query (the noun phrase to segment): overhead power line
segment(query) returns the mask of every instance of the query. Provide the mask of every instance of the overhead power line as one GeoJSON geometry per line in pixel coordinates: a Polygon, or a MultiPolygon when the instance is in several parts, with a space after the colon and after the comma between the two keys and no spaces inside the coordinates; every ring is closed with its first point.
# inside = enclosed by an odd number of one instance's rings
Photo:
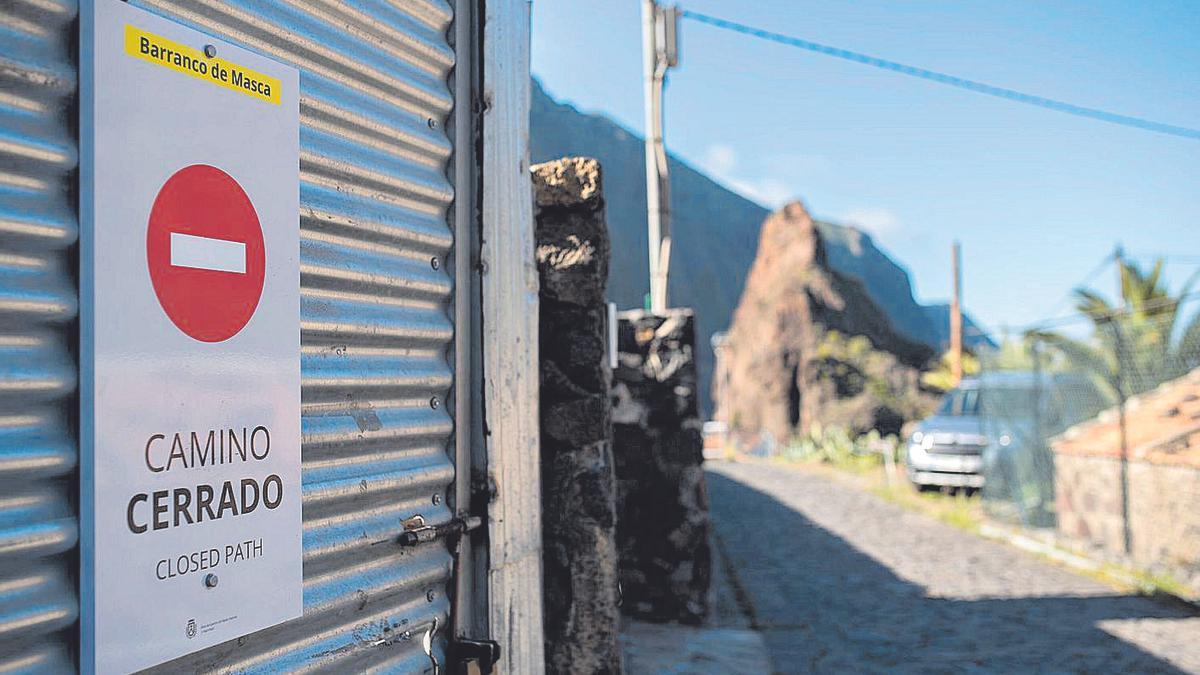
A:
{"type": "Polygon", "coordinates": [[[1105,255],[1101,262],[1086,275],[1063,296],[1046,315],[1054,316],[1060,309],[1072,299],[1076,291],[1081,288],[1086,288],[1104,271],[1112,264],[1116,262],[1117,259],[1116,252],[1105,255]]]}
{"type": "Polygon", "coordinates": [[[1191,291],[1177,296],[1155,298],[1142,303],[1138,308],[1115,307],[1105,312],[1087,313],[1078,312],[1070,315],[1066,315],[1045,319],[1017,327],[1016,331],[1023,332],[1041,330],[1077,323],[1094,323],[1098,319],[1102,321],[1106,320],[1126,318],[1135,315],[1139,312],[1147,312],[1169,307],[1173,304],[1178,308],[1182,308],[1197,300],[1200,300],[1200,291],[1191,291]]]}
{"type": "Polygon", "coordinates": [[[684,9],[682,13],[683,17],[706,24],[782,44],[958,88],[1024,104],[1109,123],[1200,141],[1200,129],[1167,124],[1143,118],[1120,114],[1043,97],[931,70],[921,68],[861,53],[777,33],[684,9]]]}
{"type": "Polygon", "coordinates": [[[1127,258],[1156,261],[1160,259],[1170,262],[1176,262],[1186,264],[1200,264],[1200,255],[1173,254],[1159,253],[1140,251],[1125,251],[1124,253],[1127,258]]]}

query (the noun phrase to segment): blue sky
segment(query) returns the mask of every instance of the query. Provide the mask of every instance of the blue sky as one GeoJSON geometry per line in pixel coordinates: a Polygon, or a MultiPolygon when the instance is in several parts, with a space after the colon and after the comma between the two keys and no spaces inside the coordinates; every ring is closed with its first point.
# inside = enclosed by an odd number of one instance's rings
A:
{"type": "MultiPolygon", "coordinates": [[[[1168,279],[1175,288],[1200,264],[1200,141],[1164,136],[1028,107],[818,55],[684,20],[681,29],[681,64],[670,75],[666,99],[666,136],[669,149],[726,185],[770,207],[801,197],[815,215],[863,227],[912,272],[920,301],[942,300],[949,295],[949,249],[955,237],[963,242],[965,304],[990,328],[1015,327],[1070,312],[1063,299],[1120,241],[1131,254],[1148,263],[1155,254],[1169,254],[1168,279]]],[[[995,0],[990,2],[835,0],[680,0],[685,8],[794,36],[1057,99],[1184,126],[1200,127],[1200,2],[1142,2],[995,0]]],[[[642,132],[639,0],[533,0],[532,68],[553,96],[642,132]]],[[[1095,282],[1111,293],[1113,272],[1095,282]]]]}

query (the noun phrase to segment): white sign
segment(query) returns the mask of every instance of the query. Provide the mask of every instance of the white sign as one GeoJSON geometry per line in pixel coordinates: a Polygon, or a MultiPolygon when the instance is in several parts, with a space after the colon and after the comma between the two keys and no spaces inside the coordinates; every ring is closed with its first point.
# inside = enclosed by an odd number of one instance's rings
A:
{"type": "Polygon", "coordinates": [[[117,0],[96,0],[81,7],[81,481],[83,670],[103,673],[136,671],[285,621],[302,614],[302,556],[299,309],[299,76],[296,70],[117,0]]]}

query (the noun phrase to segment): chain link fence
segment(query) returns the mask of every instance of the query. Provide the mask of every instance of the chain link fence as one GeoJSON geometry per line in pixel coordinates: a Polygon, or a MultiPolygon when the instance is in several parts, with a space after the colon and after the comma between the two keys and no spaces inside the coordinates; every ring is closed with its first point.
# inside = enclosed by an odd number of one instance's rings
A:
{"type": "MultiPolygon", "coordinates": [[[[1119,432],[1105,442],[1113,444],[1111,455],[1120,459],[1123,482],[1129,454],[1125,432],[1125,414],[1136,405],[1139,396],[1180,378],[1200,366],[1200,304],[1187,295],[1172,297],[1163,292],[1137,295],[1127,281],[1125,301],[1118,307],[1109,307],[1098,295],[1077,291],[1080,312],[1004,338],[999,348],[980,354],[979,382],[982,424],[987,441],[983,464],[985,480],[982,496],[986,512],[994,519],[1029,528],[1053,528],[1057,523],[1055,465],[1052,449],[1053,441],[1071,427],[1096,418],[1113,421],[1119,432]]],[[[1127,503],[1128,482],[1112,488],[1127,503]]]]}

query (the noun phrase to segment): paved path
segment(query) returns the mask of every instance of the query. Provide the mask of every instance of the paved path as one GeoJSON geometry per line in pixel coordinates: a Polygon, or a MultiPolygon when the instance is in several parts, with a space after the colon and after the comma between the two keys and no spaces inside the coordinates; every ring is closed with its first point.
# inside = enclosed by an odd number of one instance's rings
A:
{"type": "Polygon", "coordinates": [[[748,628],[712,626],[697,627],[674,624],[650,624],[624,618],[621,637],[626,675],[738,675],[771,673],[761,634],[748,628]]]}
{"type": "Polygon", "coordinates": [[[1182,609],[1120,592],[1006,546],[966,533],[815,474],[771,464],[709,462],[708,486],[718,545],[728,559],[755,627],[763,631],[775,672],[1129,672],[1200,672],[1200,618],[1182,609]]]}

